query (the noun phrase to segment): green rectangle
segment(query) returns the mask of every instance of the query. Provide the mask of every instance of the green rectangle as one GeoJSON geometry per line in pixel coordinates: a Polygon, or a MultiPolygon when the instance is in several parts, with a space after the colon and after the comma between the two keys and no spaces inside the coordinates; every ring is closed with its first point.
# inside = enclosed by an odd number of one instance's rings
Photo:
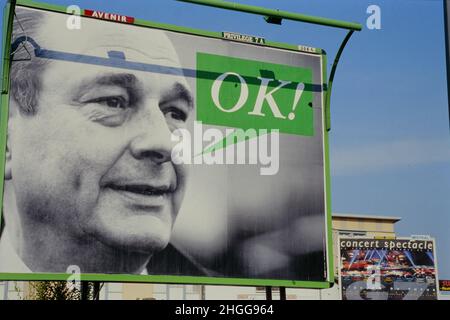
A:
{"type": "Polygon", "coordinates": [[[237,58],[201,53],[197,53],[197,120],[207,124],[217,125],[245,129],[277,129],[283,133],[310,136],[314,136],[313,113],[312,102],[313,98],[312,69],[237,58]]]}

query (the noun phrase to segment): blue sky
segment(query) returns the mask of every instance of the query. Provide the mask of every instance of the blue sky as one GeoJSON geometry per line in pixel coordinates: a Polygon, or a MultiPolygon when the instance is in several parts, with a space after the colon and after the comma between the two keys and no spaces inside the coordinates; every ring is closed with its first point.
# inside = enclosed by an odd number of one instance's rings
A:
{"type": "MultiPolygon", "coordinates": [[[[430,0],[340,0],[338,4],[335,0],[294,1],[290,0],[234,0],[236,2],[363,23],[363,31],[354,35],[343,54],[335,79],[332,98],[332,128],[330,139],[332,178],[332,212],[385,215],[403,217],[397,226],[397,235],[428,234],[436,238],[441,279],[450,279],[450,137],[446,82],[444,28],[442,2],[430,0]],[[377,4],[381,9],[381,30],[370,30],[365,27],[367,6],[377,4]]],[[[269,40],[320,47],[326,50],[329,56],[329,68],[346,31],[287,21],[281,26],[267,24],[259,16],[188,4],[170,0],[48,0],[45,2],[64,5],[76,4],[83,8],[115,12],[144,19],[215,31],[231,31],[262,36],[269,40]]]]}

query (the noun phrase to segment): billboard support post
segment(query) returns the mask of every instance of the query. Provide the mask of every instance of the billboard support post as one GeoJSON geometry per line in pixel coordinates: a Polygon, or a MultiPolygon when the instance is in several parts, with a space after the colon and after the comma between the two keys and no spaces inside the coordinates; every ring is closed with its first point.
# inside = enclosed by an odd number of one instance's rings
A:
{"type": "Polygon", "coordinates": [[[84,301],[87,300],[89,300],[89,289],[90,283],[86,281],[81,281],[81,292],[80,299],[84,301]]]}
{"type": "Polygon", "coordinates": [[[93,284],[93,296],[92,300],[100,300],[99,298],[102,285],[103,285],[102,283],[98,281],[94,281],[93,284]]]}
{"type": "Polygon", "coordinates": [[[266,300],[272,300],[272,288],[271,286],[267,286],[265,287],[266,293],[266,300]]]}
{"type": "Polygon", "coordinates": [[[3,51],[3,67],[2,71],[3,75],[2,80],[2,94],[8,93],[9,85],[9,79],[10,57],[10,53],[11,47],[5,44],[11,43],[12,29],[13,21],[15,5],[16,5],[16,0],[9,0],[5,6],[5,12],[3,36],[3,41],[2,45],[3,51]]]}
{"type": "Polygon", "coordinates": [[[443,2],[444,22],[444,26],[445,28],[444,32],[445,36],[446,56],[447,78],[447,84],[448,100],[449,122],[449,127],[450,125],[450,26],[449,22],[450,10],[450,1],[448,0],[444,0],[443,2]]]}
{"type": "Polygon", "coordinates": [[[331,70],[330,75],[328,82],[327,89],[326,100],[325,104],[327,131],[330,131],[331,127],[330,103],[331,99],[332,86],[335,74],[340,58],[345,47],[354,32],[354,30],[350,30],[347,34],[342,43],[337,53],[331,70]]]}
{"type": "Polygon", "coordinates": [[[279,288],[280,292],[280,300],[286,300],[286,287],[281,287],[279,288]]]}

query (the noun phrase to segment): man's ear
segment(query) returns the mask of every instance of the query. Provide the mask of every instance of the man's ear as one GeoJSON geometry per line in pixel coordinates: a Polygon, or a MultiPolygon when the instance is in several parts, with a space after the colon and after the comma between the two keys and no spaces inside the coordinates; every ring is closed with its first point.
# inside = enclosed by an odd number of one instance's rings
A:
{"type": "Polygon", "coordinates": [[[11,180],[12,178],[12,170],[11,155],[11,151],[9,147],[9,141],[7,141],[5,159],[5,174],[4,179],[7,180],[11,180]]]}
{"type": "Polygon", "coordinates": [[[7,133],[5,156],[5,174],[4,179],[7,180],[11,180],[12,178],[12,159],[11,138],[11,134],[13,130],[13,126],[14,120],[16,116],[17,111],[17,107],[16,103],[14,99],[10,99],[9,111],[9,115],[7,133]]]}

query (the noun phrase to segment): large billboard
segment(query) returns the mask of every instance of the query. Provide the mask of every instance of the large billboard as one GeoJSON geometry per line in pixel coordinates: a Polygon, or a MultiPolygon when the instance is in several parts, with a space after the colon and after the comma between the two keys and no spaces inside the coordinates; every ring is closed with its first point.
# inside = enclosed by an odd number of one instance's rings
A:
{"type": "Polygon", "coordinates": [[[9,91],[3,98],[4,171],[2,232],[0,243],[0,279],[63,279],[67,272],[80,272],[85,280],[161,282],[326,287],[333,281],[330,224],[328,142],[324,115],[326,60],[323,50],[300,46],[275,44],[262,38],[229,33],[212,33],[156,24],[129,17],[83,9],[80,16],[66,14],[65,8],[19,2],[12,25],[9,91]]]}
{"type": "Polygon", "coordinates": [[[342,300],[436,300],[438,296],[438,289],[437,268],[435,254],[435,245],[434,240],[418,240],[410,238],[398,239],[348,238],[340,238],[339,242],[340,248],[340,272],[339,279],[342,300]]]}

